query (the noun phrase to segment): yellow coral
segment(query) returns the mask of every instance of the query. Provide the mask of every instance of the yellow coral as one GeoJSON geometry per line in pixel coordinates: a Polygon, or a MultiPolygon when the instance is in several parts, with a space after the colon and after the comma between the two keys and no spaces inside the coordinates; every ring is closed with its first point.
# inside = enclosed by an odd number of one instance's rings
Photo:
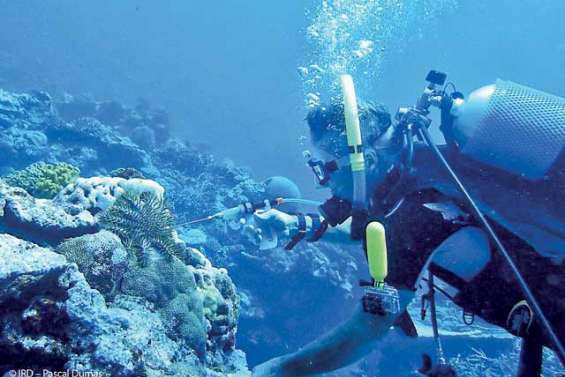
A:
{"type": "Polygon", "coordinates": [[[4,180],[8,185],[22,188],[34,197],[39,198],[50,199],[54,197],[60,190],[79,176],[80,170],[75,166],[65,163],[52,164],[43,162],[39,162],[33,164],[22,170],[6,176],[4,180]]]}

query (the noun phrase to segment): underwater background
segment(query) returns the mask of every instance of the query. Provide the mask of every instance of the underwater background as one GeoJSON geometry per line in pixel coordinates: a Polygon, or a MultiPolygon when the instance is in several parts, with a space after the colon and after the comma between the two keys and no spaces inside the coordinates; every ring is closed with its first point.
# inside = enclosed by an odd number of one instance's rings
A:
{"type": "MultiPolygon", "coordinates": [[[[358,280],[366,277],[366,263],[360,250],[326,244],[302,244],[291,253],[279,249],[260,251],[229,226],[219,221],[191,228],[186,222],[250,200],[264,198],[264,179],[280,175],[294,179],[306,198],[325,199],[328,193],[316,189],[301,152],[309,147],[304,119],[309,107],[335,96],[337,75],[351,72],[360,97],[385,104],[391,111],[414,102],[430,69],[445,71],[463,94],[501,78],[565,96],[565,2],[558,0],[430,0],[179,1],[82,1],[0,0],[0,191],[2,208],[0,230],[0,313],[5,331],[0,335],[0,374],[16,368],[78,368],[106,370],[110,375],[246,376],[251,367],[272,357],[295,350],[348,317],[359,298],[358,280]],[[147,248],[164,258],[151,259],[138,250],[147,248]]],[[[445,351],[461,376],[505,376],[514,374],[519,350],[516,341],[502,331],[477,320],[471,327],[461,323],[461,309],[442,301],[439,315],[445,351]]],[[[424,335],[415,349],[396,343],[331,376],[412,376],[420,365],[422,353],[433,349],[428,321],[417,324],[424,335]]],[[[544,375],[553,376],[564,372],[553,355],[547,352],[544,375]]]]}

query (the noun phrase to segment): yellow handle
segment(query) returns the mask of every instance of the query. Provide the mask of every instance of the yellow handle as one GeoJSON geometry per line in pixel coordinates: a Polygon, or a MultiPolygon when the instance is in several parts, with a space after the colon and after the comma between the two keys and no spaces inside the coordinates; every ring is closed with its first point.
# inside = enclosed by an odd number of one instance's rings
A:
{"type": "Polygon", "coordinates": [[[350,160],[352,172],[364,170],[365,166],[364,157],[361,148],[362,144],[362,140],[359,119],[357,101],[353,81],[351,75],[341,75],[340,80],[343,97],[344,111],[348,146],[353,150],[350,153],[350,160]]]}
{"type": "Polygon", "coordinates": [[[383,284],[388,272],[387,250],[385,230],[381,223],[375,221],[370,223],[369,223],[366,229],[367,250],[367,254],[370,274],[375,281],[376,285],[380,285],[383,284]]]}

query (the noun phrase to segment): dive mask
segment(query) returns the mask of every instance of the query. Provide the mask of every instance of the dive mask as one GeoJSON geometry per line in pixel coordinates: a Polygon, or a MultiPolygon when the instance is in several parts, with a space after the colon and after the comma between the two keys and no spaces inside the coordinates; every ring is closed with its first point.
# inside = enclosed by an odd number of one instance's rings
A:
{"type": "MultiPolygon", "coordinates": [[[[350,161],[349,156],[345,156],[338,159],[329,160],[329,161],[319,158],[313,156],[309,149],[302,152],[307,165],[312,171],[319,186],[323,187],[327,187],[331,179],[331,175],[340,169],[349,168],[350,166],[350,161]]],[[[367,165],[375,167],[377,160],[377,156],[376,152],[373,148],[369,148],[364,151],[365,159],[367,161],[367,165]]]]}
{"type": "Polygon", "coordinates": [[[302,153],[306,160],[307,166],[309,166],[313,173],[319,186],[326,188],[331,178],[331,174],[345,167],[350,165],[348,156],[343,157],[339,159],[327,161],[314,157],[310,151],[307,150],[302,153]]]}

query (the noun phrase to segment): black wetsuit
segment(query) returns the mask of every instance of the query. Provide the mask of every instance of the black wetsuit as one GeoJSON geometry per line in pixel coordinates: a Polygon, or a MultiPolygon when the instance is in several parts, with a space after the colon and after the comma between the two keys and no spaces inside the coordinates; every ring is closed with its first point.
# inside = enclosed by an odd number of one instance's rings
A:
{"type": "Polygon", "coordinates": [[[435,190],[430,189],[413,192],[406,196],[400,206],[392,216],[382,220],[387,236],[387,242],[389,270],[387,282],[399,288],[413,289],[420,274],[434,250],[451,235],[470,223],[467,216],[454,220],[447,220],[441,211],[432,209],[426,206],[430,204],[455,205],[451,200],[435,190]]]}
{"type": "MultiPolygon", "coordinates": [[[[378,215],[374,218],[383,222],[387,233],[387,241],[389,268],[388,283],[398,288],[414,289],[417,279],[434,251],[439,245],[456,232],[466,226],[477,226],[462,204],[434,189],[430,188],[411,192],[404,196],[403,204],[392,215],[385,219],[378,215]],[[459,210],[459,215],[446,214],[434,207],[434,204],[450,205],[459,210]]],[[[489,322],[505,328],[508,315],[514,305],[524,298],[513,274],[498,252],[491,247],[491,259],[479,274],[468,282],[435,264],[430,263],[430,271],[460,291],[454,298],[454,302],[467,311],[481,317],[489,322]]],[[[496,231],[526,279],[559,337],[565,339],[565,322],[563,318],[565,311],[565,298],[563,291],[565,277],[563,264],[556,265],[536,252],[529,244],[500,226],[493,224],[496,231]]],[[[540,336],[540,328],[534,323],[529,334],[540,336]]]]}

